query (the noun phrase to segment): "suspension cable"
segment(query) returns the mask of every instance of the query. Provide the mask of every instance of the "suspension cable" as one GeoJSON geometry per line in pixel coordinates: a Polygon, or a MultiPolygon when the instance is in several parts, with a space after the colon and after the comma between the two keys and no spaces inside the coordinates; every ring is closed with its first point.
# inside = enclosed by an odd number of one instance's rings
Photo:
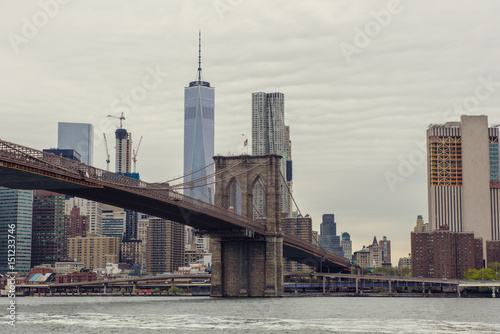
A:
{"type": "MultiPolygon", "coordinates": [[[[286,180],[280,170],[280,174],[284,182],[290,196],[300,216],[304,217],[301,212],[300,209],[297,204],[286,182],[286,180]]],[[[311,233],[311,237],[315,240],[316,243],[323,252],[323,255],[327,255],[327,250],[323,248],[319,242],[319,240],[315,237],[314,233],[311,233]]],[[[312,231],[312,226],[311,229],[312,231]]]]}
{"type": "Polygon", "coordinates": [[[177,177],[163,182],[164,183],[168,183],[185,177],[191,175],[209,167],[214,164],[215,164],[215,161],[210,164],[203,167],[188,174],[177,177]]]}
{"type": "Polygon", "coordinates": [[[240,175],[256,168],[268,162],[268,159],[261,163],[249,168],[244,170],[237,174],[232,175],[229,177],[223,179],[200,185],[196,185],[178,188],[174,188],[177,190],[189,189],[196,188],[212,184],[225,181],[234,177],[240,175]]]}
{"type": "MultiPolygon", "coordinates": [[[[205,176],[189,181],[181,183],[174,185],[170,186],[173,188],[178,188],[187,185],[195,184],[197,183],[216,176],[217,175],[224,172],[229,169],[233,168],[244,162],[244,160],[243,159],[238,162],[232,165],[230,165],[220,170],[205,176]]],[[[200,186],[207,185],[205,184],[201,185],[198,186],[200,186]]]]}

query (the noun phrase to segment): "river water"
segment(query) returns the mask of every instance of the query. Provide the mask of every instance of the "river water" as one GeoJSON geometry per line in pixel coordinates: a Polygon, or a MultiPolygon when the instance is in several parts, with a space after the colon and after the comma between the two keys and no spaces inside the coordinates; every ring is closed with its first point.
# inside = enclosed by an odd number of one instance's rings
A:
{"type": "Polygon", "coordinates": [[[16,327],[8,325],[6,316],[7,298],[0,298],[1,312],[0,333],[188,333],[364,333],[500,333],[500,299],[446,298],[323,297],[305,297],[266,299],[220,299],[205,297],[25,297],[16,299],[16,327]]]}

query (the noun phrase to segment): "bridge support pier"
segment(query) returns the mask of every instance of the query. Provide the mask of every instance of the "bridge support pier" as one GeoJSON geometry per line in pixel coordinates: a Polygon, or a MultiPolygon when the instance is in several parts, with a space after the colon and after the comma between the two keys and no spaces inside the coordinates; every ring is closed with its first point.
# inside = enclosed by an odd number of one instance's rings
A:
{"type": "Polygon", "coordinates": [[[266,236],[265,239],[245,239],[241,240],[229,239],[220,239],[212,241],[212,259],[211,296],[216,297],[278,297],[283,295],[283,286],[282,243],[283,239],[279,236],[266,236]]]}
{"type": "Polygon", "coordinates": [[[264,195],[260,195],[266,207],[265,215],[260,218],[265,226],[265,232],[257,236],[251,231],[246,228],[231,234],[216,230],[213,235],[212,259],[211,296],[218,297],[278,297],[283,295],[284,288],[283,279],[283,236],[281,232],[281,211],[280,192],[283,185],[281,173],[281,156],[274,154],[253,156],[218,156],[214,156],[216,174],[215,191],[215,205],[230,211],[234,210],[249,219],[255,220],[254,213],[254,189],[258,183],[264,191],[264,195]],[[241,190],[241,197],[236,201],[237,195],[234,189],[239,186],[241,190]]]}

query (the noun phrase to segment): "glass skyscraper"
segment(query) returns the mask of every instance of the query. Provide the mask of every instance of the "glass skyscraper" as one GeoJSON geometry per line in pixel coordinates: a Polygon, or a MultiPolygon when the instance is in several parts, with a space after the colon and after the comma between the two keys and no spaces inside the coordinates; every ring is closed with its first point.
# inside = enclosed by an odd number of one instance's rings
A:
{"type": "Polygon", "coordinates": [[[92,124],[82,123],[76,123],[58,122],[58,149],[72,149],[78,152],[81,156],[81,162],[89,165],[93,165],[93,149],[94,129],[92,124]]]}
{"type": "MultiPolygon", "coordinates": [[[[213,163],[214,149],[214,95],[215,89],[210,87],[210,83],[203,80],[201,66],[201,34],[200,36],[199,63],[197,80],[189,83],[189,87],[185,87],[184,134],[184,175],[186,175],[183,182],[190,182],[214,173],[214,164],[204,169],[204,167],[213,163]]],[[[184,193],[188,196],[196,198],[212,204],[214,203],[214,176],[192,183],[188,184],[184,193]]]]}
{"type": "Polygon", "coordinates": [[[33,206],[33,191],[29,190],[18,190],[0,187],[0,252],[3,256],[0,256],[0,273],[5,274],[8,272],[17,272],[25,274],[29,272],[31,267],[32,210],[33,206]],[[9,269],[8,256],[8,236],[9,234],[15,237],[15,246],[15,270],[9,269]],[[13,224],[16,224],[14,229],[8,227],[13,224]],[[9,230],[14,230],[15,233],[9,233],[9,230]]]}
{"type": "Polygon", "coordinates": [[[341,244],[340,236],[337,235],[336,228],[336,224],[334,214],[323,214],[323,220],[320,226],[320,231],[319,242],[322,247],[327,250],[342,256],[344,256],[344,251],[341,244]]]}

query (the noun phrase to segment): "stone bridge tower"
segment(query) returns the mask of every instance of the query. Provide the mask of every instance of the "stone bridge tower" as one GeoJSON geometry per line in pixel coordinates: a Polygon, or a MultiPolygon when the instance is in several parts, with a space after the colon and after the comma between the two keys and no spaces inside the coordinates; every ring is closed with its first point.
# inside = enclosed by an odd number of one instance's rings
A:
{"type": "Polygon", "coordinates": [[[281,156],[273,154],[254,156],[245,155],[239,156],[215,156],[216,185],[215,190],[215,205],[235,212],[243,216],[253,219],[258,215],[259,220],[266,226],[265,235],[250,235],[243,233],[222,233],[218,235],[212,235],[212,285],[211,296],[222,297],[275,297],[283,295],[283,237],[280,226],[280,186],[281,182],[280,165],[281,156]],[[254,207],[258,200],[262,212],[258,212],[254,207]]]}

